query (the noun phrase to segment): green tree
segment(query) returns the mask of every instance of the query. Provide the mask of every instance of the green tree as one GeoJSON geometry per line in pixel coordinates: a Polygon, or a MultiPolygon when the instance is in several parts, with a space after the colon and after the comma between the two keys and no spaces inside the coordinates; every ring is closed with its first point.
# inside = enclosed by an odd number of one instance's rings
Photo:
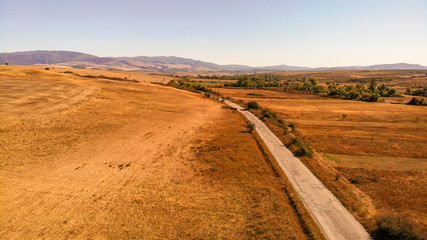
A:
{"type": "Polygon", "coordinates": [[[369,90],[373,93],[375,92],[377,84],[376,82],[376,78],[372,78],[370,83],[369,90]]]}
{"type": "Polygon", "coordinates": [[[259,104],[255,101],[251,101],[247,103],[247,107],[248,109],[252,109],[256,110],[260,108],[259,104]]]}

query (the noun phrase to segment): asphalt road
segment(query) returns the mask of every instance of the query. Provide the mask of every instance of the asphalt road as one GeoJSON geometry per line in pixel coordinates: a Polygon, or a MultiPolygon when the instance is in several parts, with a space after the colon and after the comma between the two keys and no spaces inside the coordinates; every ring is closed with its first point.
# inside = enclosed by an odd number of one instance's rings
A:
{"type": "Polygon", "coordinates": [[[228,101],[225,101],[226,104],[235,108],[256,125],[256,130],[267,146],[301,198],[321,228],[328,239],[335,240],[341,239],[348,240],[355,240],[370,239],[369,235],[359,222],[355,218],[297,157],[292,154],[269,128],[253,114],[238,105],[228,101]]]}

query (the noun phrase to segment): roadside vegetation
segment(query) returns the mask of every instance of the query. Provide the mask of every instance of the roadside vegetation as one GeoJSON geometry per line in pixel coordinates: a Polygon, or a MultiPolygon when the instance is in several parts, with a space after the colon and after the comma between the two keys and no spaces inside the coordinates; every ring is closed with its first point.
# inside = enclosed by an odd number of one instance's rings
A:
{"type": "Polygon", "coordinates": [[[288,138],[285,145],[297,156],[302,156],[313,157],[313,151],[309,143],[307,143],[297,129],[297,124],[294,122],[288,122],[288,123],[284,121],[278,117],[277,113],[267,108],[261,106],[255,101],[250,101],[246,103],[242,102],[238,102],[242,105],[246,106],[248,110],[249,110],[253,113],[259,118],[263,121],[274,125],[282,130],[282,134],[288,138]]]}
{"type": "Polygon", "coordinates": [[[426,226],[425,218],[426,214],[423,201],[425,194],[424,184],[426,176],[423,160],[426,156],[425,145],[425,115],[418,107],[395,104],[370,104],[362,102],[344,101],[340,99],[325,99],[310,93],[298,91],[281,92],[263,89],[254,94],[254,89],[242,89],[230,88],[226,89],[216,89],[225,96],[232,97],[235,102],[242,104],[256,101],[259,109],[251,111],[257,114],[293,153],[297,155],[299,142],[289,137],[295,135],[305,143],[309,143],[313,151],[312,156],[299,157],[310,169],[341,201],[367,229],[375,239],[424,239],[426,226]],[[400,169],[392,160],[392,156],[412,158],[407,160],[419,164],[410,171],[400,169]],[[358,166],[356,162],[349,167],[346,162],[340,161],[342,156],[328,153],[338,153],[344,156],[352,156],[367,164],[358,166]],[[387,164],[391,170],[375,170],[381,164],[387,164]],[[365,155],[377,157],[373,158],[365,158],[365,155]],[[281,127],[285,121],[287,128],[281,127]]]}
{"type": "Polygon", "coordinates": [[[181,78],[183,79],[172,80],[170,81],[165,85],[172,87],[185,90],[196,92],[201,92],[206,95],[205,96],[209,97],[212,95],[218,96],[221,95],[217,92],[206,86],[201,85],[203,84],[198,84],[190,82],[185,78],[181,78]]]}
{"type": "Polygon", "coordinates": [[[295,191],[259,136],[255,131],[248,133],[248,127],[251,123],[247,121],[233,108],[223,106],[217,121],[200,129],[197,133],[197,139],[207,139],[201,144],[197,144],[193,147],[196,153],[193,162],[194,168],[205,180],[205,185],[219,191],[211,197],[231,194],[236,203],[224,203],[230,206],[233,211],[227,213],[228,218],[234,220],[228,227],[239,228],[243,230],[232,238],[239,239],[279,239],[283,238],[310,239],[324,239],[323,234],[295,191]],[[247,207],[237,209],[242,201],[247,207]]]}
{"type": "MultiPolygon", "coordinates": [[[[403,157],[425,157],[425,152],[414,150],[422,148],[423,143],[413,142],[414,152],[410,149],[400,150],[401,141],[388,135],[388,128],[392,128],[394,133],[406,130],[405,126],[411,129],[423,123],[423,117],[416,115],[412,121],[412,115],[402,114],[396,118],[391,116],[397,112],[387,112],[388,118],[377,118],[377,114],[364,116],[363,111],[384,113],[377,110],[382,104],[373,105],[373,109],[366,103],[354,103],[354,106],[363,104],[362,115],[353,113],[353,104],[348,102],[351,112],[340,107],[337,116],[333,117],[334,125],[323,130],[328,138],[319,140],[315,134],[324,129],[325,115],[329,115],[336,110],[329,102],[318,101],[323,97],[334,98],[327,101],[338,101],[343,105],[345,101],[339,99],[345,99],[372,102],[381,102],[388,98],[402,98],[397,88],[384,85],[396,81],[392,78],[366,78],[360,81],[351,78],[351,84],[341,86],[338,80],[320,83],[316,77],[292,81],[282,76],[268,80],[268,75],[254,75],[214,76],[210,77],[198,75],[198,79],[219,79],[219,82],[197,82],[188,77],[181,83],[182,89],[210,92],[210,87],[217,87],[216,94],[222,98],[229,99],[245,107],[256,115],[269,126],[289,149],[305,163],[310,169],[343,203],[367,229],[375,239],[424,239],[425,233],[425,212],[422,208],[423,191],[420,184],[425,180],[425,172],[414,171],[406,173],[398,169],[380,172],[375,169],[376,163],[372,163],[373,168],[352,168],[341,165],[340,158],[328,154],[332,151],[318,151],[323,149],[322,145],[339,150],[341,154],[351,154],[350,149],[359,149],[361,155],[370,154],[377,156],[385,156],[389,155],[403,157]],[[326,110],[313,113],[293,109],[289,113],[270,109],[277,106],[277,99],[288,99],[288,93],[292,96],[301,96],[294,104],[305,103],[305,99],[311,99],[306,107],[310,109],[317,106],[317,102],[328,105],[326,110]],[[376,142],[370,144],[370,140],[393,142],[393,150],[385,145],[379,150],[376,142]],[[310,122],[300,121],[306,114],[319,120],[319,125],[314,125],[310,122]],[[341,128],[351,130],[349,137],[358,140],[350,145],[347,136],[342,136],[341,128]],[[387,123],[382,131],[376,132],[377,127],[374,123],[378,121],[387,123]],[[359,128],[367,130],[365,137],[361,132],[353,133],[359,128]],[[233,94],[240,90],[246,94],[237,97],[233,94]],[[375,132],[382,136],[370,137],[375,132]],[[269,101],[270,95],[278,97],[269,101]],[[357,121],[358,127],[352,125],[357,121]],[[359,142],[364,144],[361,149],[359,142]],[[368,126],[363,121],[369,121],[368,126]],[[226,80],[235,82],[221,82],[226,80]],[[314,144],[315,150],[310,146],[314,144]],[[383,139],[382,134],[387,135],[383,139]]],[[[424,99],[414,98],[415,100],[406,100],[409,105],[425,105],[424,99]]],[[[395,108],[407,108],[402,105],[391,105],[390,111],[395,108]]],[[[248,132],[254,132],[250,128],[247,123],[248,132]]],[[[417,111],[414,107],[410,111],[417,111]]],[[[412,141],[419,141],[415,137],[412,141]]]]}

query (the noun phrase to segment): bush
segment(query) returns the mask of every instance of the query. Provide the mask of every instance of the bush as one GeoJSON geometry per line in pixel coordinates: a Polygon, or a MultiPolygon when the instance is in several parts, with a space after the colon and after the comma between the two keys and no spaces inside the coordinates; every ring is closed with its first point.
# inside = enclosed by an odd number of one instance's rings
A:
{"type": "Polygon", "coordinates": [[[246,126],[247,128],[249,133],[250,133],[254,132],[252,131],[255,130],[256,127],[254,123],[250,121],[247,121],[247,125],[246,126]]]}
{"type": "Polygon", "coordinates": [[[295,156],[312,156],[313,153],[311,148],[310,145],[303,142],[297,137],[292,137],[291,140],[292,144],[293,144],[298,147],[298,150],[294,152],[295,156]]]}
{"type": "Polygon", "coordinates": [[[399,96],[399,95],[396,89],[392,88],[388,91],[387,96],[390,97],[395,97],[399,96]]]}
{"type": "Polygon", "coordinates": [[[373,94],[369,96],[368,101],[371,102],[378,102],[380,98],[380,95],[378,94],[373,94]]]}
{"type": "Polygon", "coordinates": [[[210,92],[204,92],[205,97],[210,98],[212,95],[210,92]]]}
{"type": "Polygon", "coordinates": [[[240,99],[237,101],[238,106],[239,105],[245,105],[244,101],[240,99]]]}
{"type": "Polygon", "coordinates": [[[415,105],[422,106],[427,105],[427,104],[424,100],[424,98],[420,98],[420,99],[413,97],[415,98],[413,98],[406,104],[411,105],[415,105]]]}
{"type": "Polygon", "coordinates": [[[355,91],[352,91],[347,94],[347,98],[354,100],[357,100],[361,98],[362,97],[361,94],[355,91]]]}
{"type": "Polygon", "coordinates": [[[422,228],[418,226],[414,223],[403,217],[392,214],[386,214],[388,215],[383,215],[378,218],[377,223],[377,228],[372,234],[374,239],[381,240],[420,240],[424,239],[425,231],[423,232],[422,228]]]}
{"type": "Polygon", "coordinates": [[[283,135],[287,135],[288,134],[288,130],[286,126],[284,126],[283,129],[283,135]]]}
{"type": "Polygon", "coordinates": [[[262,111],[262,118],[266,118],[273,119],[277,118],[277,117],[276,113],[272,112],[270,109],[266,108],[265,107],[262,111]]]}
{"type": "Polygon", "coordinates": [[[247,108],[250,109],[258,110],[260,108],[259,104],[255,101],[251,101],[247,103],[247,108]]]}
{"type": "Polygon", "coordinates": [[[291,122],[290,122],[288,126],[292,129],[293,133],[294,132],[296,131],[297,123],[291,122]]]}

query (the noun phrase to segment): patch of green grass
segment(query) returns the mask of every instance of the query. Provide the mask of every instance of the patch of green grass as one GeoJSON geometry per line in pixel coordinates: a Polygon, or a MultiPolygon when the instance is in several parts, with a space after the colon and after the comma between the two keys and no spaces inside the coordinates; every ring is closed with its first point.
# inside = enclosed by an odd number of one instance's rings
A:
{"type": "Polygon", "coordinates": [[[323,155],[324,157],[337,163],[339,164],[343,163],[341,161],[325,153],[323,155]]]}

